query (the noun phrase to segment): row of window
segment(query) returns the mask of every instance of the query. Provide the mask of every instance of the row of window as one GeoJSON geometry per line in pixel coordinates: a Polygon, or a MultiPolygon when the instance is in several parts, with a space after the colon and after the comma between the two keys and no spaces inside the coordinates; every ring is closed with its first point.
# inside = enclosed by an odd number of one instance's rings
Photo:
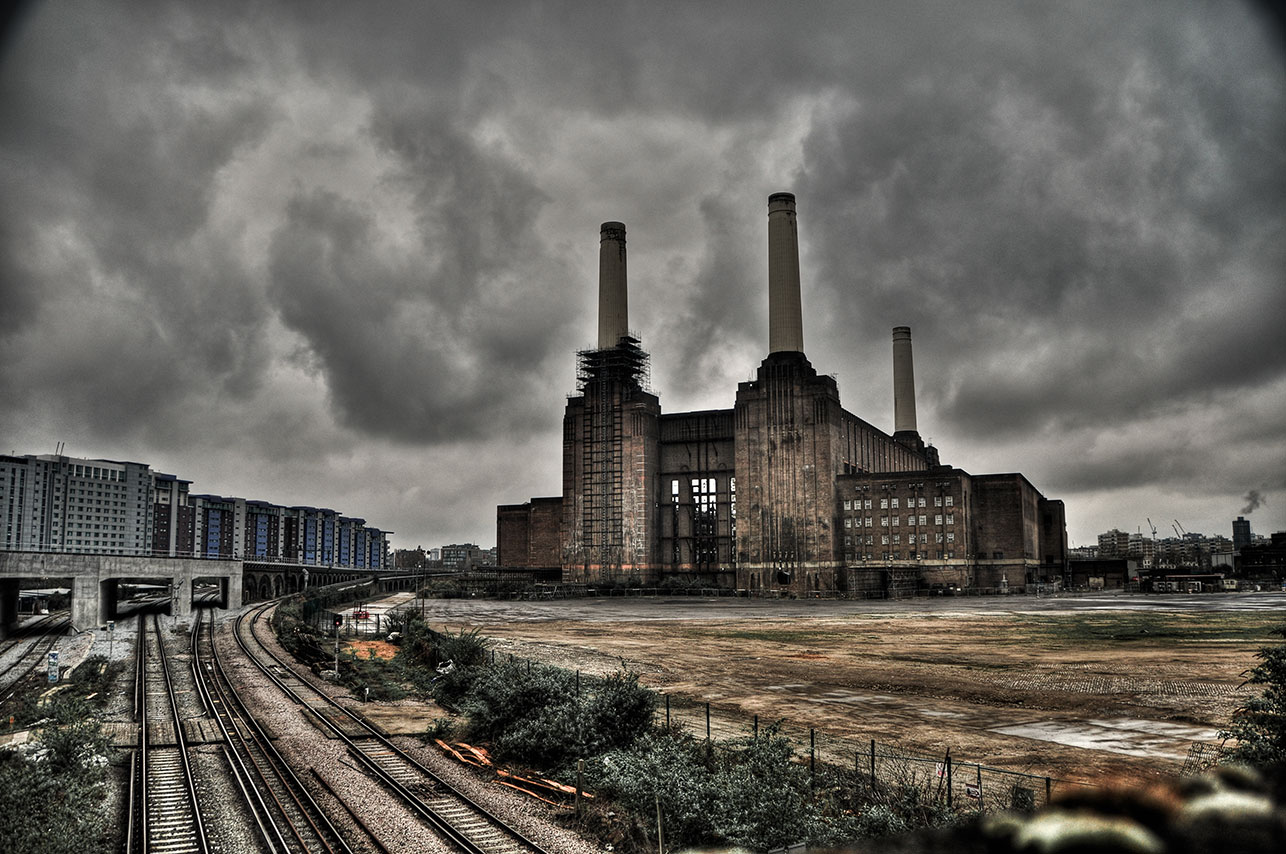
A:
{"type": "MultiPolygon", "coordinates": [[[[845,517],[845,528],[873,527],[873,517],[845,517]]],[[[954,514],[935,514],[933,524],[938,526],[955,524],[954,514]]],[[[900,527],[901,516],[881,516],[880,520],[880,527],[900,527]]],[[[906,518],[908,526],[927,526],[927,515],[914,516],[909,514],[906,518]]]]}
{"type": "Polygon", "coordinates": [[[118,482],[123,480],[123,472],[118,470],[75,464],[71,466],[73,476],[94,479],[118,482]]]}
{"type": "MultiPolygon", "coordinates": [[[[906,559],[913,560],[927,560],[934,559],[930,552],[910,550],[904,553],[897,550],[892,551],[884,551],[880,553],[880,559],[885,561],[906,559]]],[[[953,551],[937,550],[936,555],[936,560],[953,560],[957,557],[953,551]]],[[[871,561],[875,559],[875,554],[871,552],[858,553],[848,557],[851,559],[871,561]]]]}
{"type": "MultiPolygon", "coordinates": [[[[844,542],[846,546],[852,546],[855,540],[857,545],[874,545],[874,535],[856,536],[846,536],[844,542]]],[[[929,534],[925,533],[917,534],[911,533],[906,535],[906,544],[913,544],[918,542],[926,545],[929,541],[929,534]]],[[[880,545],[899,545],[903,542],[900,534],[880,535],[880,545]]],[[[955,534],[950,532],[945,533],[939,532],[934,535],[934,542],[941,544],[945,542],[951,544],[955,543],[955,534]]]]}
{"type": "MultiPolygon", "coordinates": [[[[846,499],[843,503],[844,510],[873,510],[874,499],[846,499]]],[[[879,499],[880,509],[900,509],[900,498],[894,497],[879,499]]],[[[934,496],[934,507],[954,507],[954,496],[947,496],[934,496]]],[[[927,499],[923,496],[906,498],[906,508],[927,507],[927,499]]]]}

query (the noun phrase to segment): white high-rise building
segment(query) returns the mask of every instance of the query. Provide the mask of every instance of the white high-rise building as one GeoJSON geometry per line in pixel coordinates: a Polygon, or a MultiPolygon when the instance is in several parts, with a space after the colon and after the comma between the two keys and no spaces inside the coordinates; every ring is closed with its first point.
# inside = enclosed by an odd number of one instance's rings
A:
{"type": "Polygon", "coordinates": [[[152,500],[152,472],[145,464],[107,460],[71,458],[57,455],[0,456],[0,510],[5,522],[0,547],[11,550],[112,554],[146,554],[151,550],[152,500]]]}

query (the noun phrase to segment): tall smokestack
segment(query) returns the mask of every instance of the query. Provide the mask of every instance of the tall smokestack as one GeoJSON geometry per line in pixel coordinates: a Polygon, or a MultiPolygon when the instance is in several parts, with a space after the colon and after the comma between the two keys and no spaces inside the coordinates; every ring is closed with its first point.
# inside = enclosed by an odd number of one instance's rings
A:
{"type": "Polygon", "coordinates": [[[904,433],[917,434],[911,331],[909,327],[901,326],[892,329],[893,351],[893,376],[895,419],[895,435],[904,433]]]}
{"type": "Polygon", "coordinates": [[[601,225],[600,237],[599,300],[599,318],[598,349],[614,348],[622,337],[628,336],[628,322],[625,225],[620,222],[606,222],[601,225]]]}
{"type": "Polygon", "coordinates": [[[769,339],[769,352],[804,352],[803,346],[799,256],[795,196],[790,193],[773,193],[768,199],[769,339]]]}

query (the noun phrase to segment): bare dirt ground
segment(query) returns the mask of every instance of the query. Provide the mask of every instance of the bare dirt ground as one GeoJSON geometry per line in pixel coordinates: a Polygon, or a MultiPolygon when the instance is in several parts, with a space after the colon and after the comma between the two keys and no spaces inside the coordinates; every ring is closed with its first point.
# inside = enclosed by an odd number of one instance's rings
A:
{"type": "Polygon", "coordinates": [[[652,688],[714,706],[716,736],[746,733],[754,715],[864,745],[870,740],[909,752],[940,756],[949,746],[956,760],[1088,783],[1110,777],[1139,780],[1180,771],[1193,742],[1211,742],[1249,691],[1239,687],[1259,648],[1271,640],[1266,629],[1283,621],[1286,599],[1282,594],[1235,594],[1195,596],[1106,595],[1059,599],[1004,597],[877,602],[699,599],[592,599],[553,601],[429,600],[415,603],[438,630],[480,629],[500,655],[511,654],[598,674],[629,666],[652,688]]]}

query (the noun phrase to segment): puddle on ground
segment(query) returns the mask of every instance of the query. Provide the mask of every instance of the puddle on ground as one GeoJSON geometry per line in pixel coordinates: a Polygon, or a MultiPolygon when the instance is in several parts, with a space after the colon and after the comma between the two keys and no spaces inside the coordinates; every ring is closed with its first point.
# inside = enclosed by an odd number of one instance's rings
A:
{"type": "Polygon", "coordinates": [[[1010,726],[991,728],[991,732],[1057,743],[1090,750],[1099,750],[1133,756],[1167,758],[1182,760],[1186,758],[1190,742],[1197,740],[1210,740],[1218,737],[1216,731],[1195,726],[1134,719],[1116,719],[1079,722],[1055,721],[1038,721],[1010,726]]]}
{"type": "Polygon", "coordinates": [[[822,694],[816,701],[821,702],[837,702],[855,705],[868,703],[873,704],[886,704],[900,702],[896,697],[885,695],[857,695],[841,691],[830,691],[822,694]]]}

